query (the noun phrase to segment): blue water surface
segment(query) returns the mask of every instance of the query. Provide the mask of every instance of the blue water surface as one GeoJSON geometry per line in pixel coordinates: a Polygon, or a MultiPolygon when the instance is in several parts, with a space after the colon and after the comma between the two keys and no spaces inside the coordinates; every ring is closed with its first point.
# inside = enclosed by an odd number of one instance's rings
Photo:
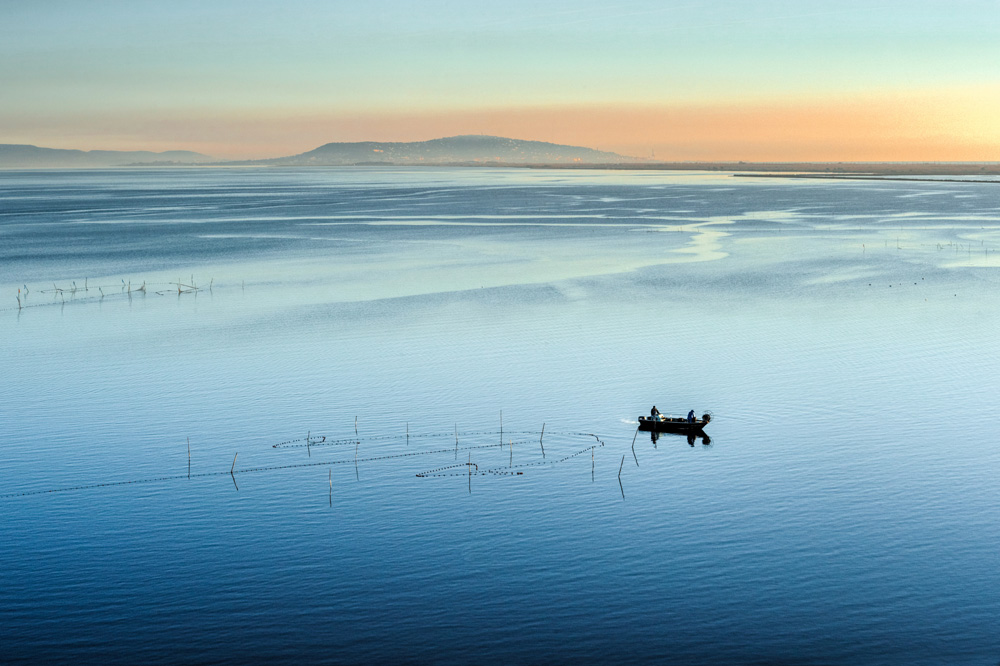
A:
{"type": "Polygon", "coordinates": [[[0,661],[7,663],[357,663],[996,664],[1000,659],[1000,450],[994,430],[1000,359],[1000,184],[748,178],[728,174],[480,169],[179,169],[0,172],[0,516],[0,661]],[[712,412],[705,440],[636,432],[637,416],[655,404],[665,413],[712,412]]]}

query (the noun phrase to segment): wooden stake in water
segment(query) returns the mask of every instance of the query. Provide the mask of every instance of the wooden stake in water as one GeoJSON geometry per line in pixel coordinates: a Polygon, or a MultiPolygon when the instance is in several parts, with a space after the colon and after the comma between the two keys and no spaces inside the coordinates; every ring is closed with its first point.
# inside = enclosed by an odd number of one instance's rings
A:
{"type": "Polygon", "coordinates": [[[234,455],[234,460],[231,469],[231,475],[235,474],[234,473],[235,463],[238,456],[238,452],[234,455]]]}
{"type": "Polygon", "coordinates": [[[310,448],[311,442],[310,435],[311,437],[311,431],[307,431],[307,439],[306,437],[307,445],[307,456],[311,458],[311,452],[310,448]]]}
{"type": "Polygon", "coordinates": [[[620,488],[623,499],[624,499],[624,494],[623,487],[621,482],[621,478],[620,478],[625,456],[623,455],[618,475],[619,485],[620,483],[620,488]]]}
{"type": "Polygon", "coordinates": [[[330,469],[329,472],[329,501],[331,508],[332,506],[332,469],[330,469]]]}
{"type": "Polygon", "coordinates": [[[502,410],[500,410],[500,443],[502,449],[503,422],[502,417],[502,410]]]}
{"type": "Polygon", "coordinates": [[[187,436],[187,442],[188,464],[188,477],[190,480],[191,464],[190,440],[190,439],[187,436]]]}
{"type": "Polygon", "coordinates": [[[543,459],[545,458],[545,454],[543,442],[545,423],[543,423],[543,426],[541,431],[540,442],[541,450],[543,455],[543,459]]]}
{"type": "Polygon", "coordinates": [[[455,459],[457,460],[458,443],[457,426],[457,422],[455,425],[455,459]]]}
{"type": "Polygon", "coordinates": [[[471,471],[472,467],[471,460],[471,452],[469,453],[468,470],[468,480],[469,478],[468,484],[469,494],[471,494],[471,471]]]}
{"type": "Polygon", "coordinates": [[[408,421],[406,424],[406,445],[408,446],[409,435],[408,432],[408,421]]]}

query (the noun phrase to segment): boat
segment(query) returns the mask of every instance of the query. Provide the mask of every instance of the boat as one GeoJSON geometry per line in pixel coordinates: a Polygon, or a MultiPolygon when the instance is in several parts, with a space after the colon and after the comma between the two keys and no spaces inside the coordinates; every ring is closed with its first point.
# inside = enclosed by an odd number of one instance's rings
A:
{"type": "Polygon", "coordinates": [[[711,414],[705,413],[701,417],[690,420],[684,417],[667,416],[660,414],[653,416],[638,416],[638,429],[646,431],[680,433],[701,433],[706,425],[711,421],[711,414]]]}

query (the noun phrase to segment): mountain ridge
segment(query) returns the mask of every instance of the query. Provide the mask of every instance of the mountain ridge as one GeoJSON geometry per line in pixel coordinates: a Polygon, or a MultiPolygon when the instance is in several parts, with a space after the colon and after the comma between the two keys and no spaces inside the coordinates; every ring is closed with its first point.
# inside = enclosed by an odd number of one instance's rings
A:
{"type": "Polygon", "coordinates": [[[327,143],[312,150],[292,156],[251,161],[252,163],[285,166],[315,166],[455,164],[613,164],[637,161],[636,159],[611,152],[576,146],[487,135],[458,135],[416,142],[383,142],[375,141],[327,143]]]}
{"type": "Polygon", "coordinates": [[[48,148],[28,144],[0,144],[0,168],[92,168],[130,166],[138,163],[145,164],[207,163],[215,160],[211,157],[193,151],[177,150],[158,152],[138,150],[134,151],[84,150],[48,148]]]}

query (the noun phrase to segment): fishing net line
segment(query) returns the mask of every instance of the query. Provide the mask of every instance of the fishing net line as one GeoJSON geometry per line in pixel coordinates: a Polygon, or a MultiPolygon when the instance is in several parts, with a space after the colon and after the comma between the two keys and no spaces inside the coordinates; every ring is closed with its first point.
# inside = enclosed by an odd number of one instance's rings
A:
{"type": "Polygon", "coordinates": [[[456,476],[522,476],[526,472],[560,465],[589,452],[593,461],[594,452],[606,444],[594,433],[557,431],[522,431],[492,430],[456,431],[450,432],[389,434],[334,438],[309,432],[306,437],[286,440],[270,445],[273,450],[306,449],[309,457],[313,449],[353,447],[353,454],[346,458],[236,467],[237,454],[229,470],[190,473],[190,457],[187,473],[120,480],[114,480],[41,489],[28,489],[0,494],[0,500],[38,495],[54,494],[218,476],[232,476],[273,471],[337,466],[448,455],[469,454],[469,462],[457,462],[412,472],[417,479],[456,476]],[[482,460],[471,462],[472,452],[495,450],[508,453],[508,464],[487,464],[482,460]],[[376,446],[386,451],[373,456],[370,450],[376,446]],[[515,451],[519,461],[528,458],[528,462],[513,463],[515,451]],[[544,450],[547,441],[550,448],[549,454],[544,450]]]}

